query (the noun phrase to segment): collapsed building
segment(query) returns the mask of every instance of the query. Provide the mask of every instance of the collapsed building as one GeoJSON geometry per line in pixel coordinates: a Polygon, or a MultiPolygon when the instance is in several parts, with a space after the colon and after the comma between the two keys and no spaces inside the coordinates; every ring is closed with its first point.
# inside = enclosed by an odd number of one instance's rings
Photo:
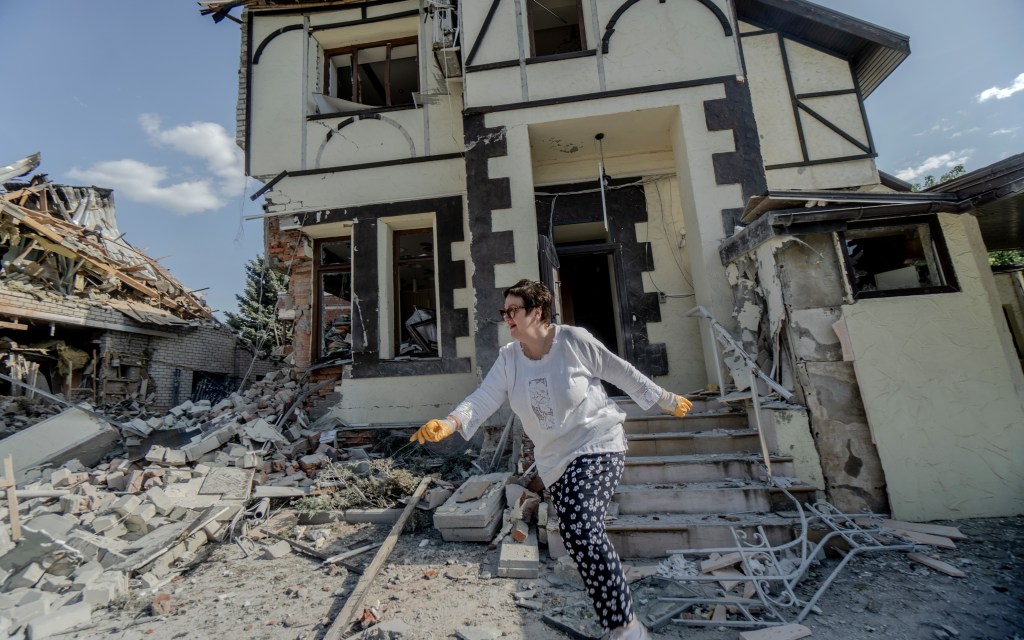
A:
{"type": "Polygon", "coordinates": [[[215,318],[198,292],[183,285],[161,264],[129,244],[118,229],[113,192],[105,188],[56,185],[39,173],[23,183],[13,180],[32,171],[39,163],[38,154],[6,168],[0,194],[0,249],[3,253],[3,270],[0,279],[0,347],[4,371],[14,382],[0,382],[0,389],[11,395],[30,395],[36,390],[60,395],[72,402],[86,401],[95,406],[131,402],[158,412],[190,399],[219,399],[238,386],[247,373],[262,375],[273,366],[240,343],[232,331],[215,318]]]}
{"type": "MultiPolygon", "coordinates": [[[[239,24],[242,36],[237,131],[248,174],[264,182],[267,258],[293,276],[280,313],[294,325],[294,368],[315,376],[341,376],[336,406],[351,422],[412,423],[445,412],[476,386],[510,337],[496,315],[503,289],[524,276],[544,280],[555,290],[557,321],[580,324],[667,389],[717,393],[717,413],[739,416],[750,443],[709,423],[694,433],[631,433],[628,469],[671,462],[659,456],[753,452],[847,511],[868,509],[919,519],[1006,515],[1022,511],[1024,465],[1008,452],[1024,447],[1024,376],[1006,317],[1019,323],[1020,293],[1007,288],[1006,311],[985,256],[989,250],[1021,247],[1022,154],[919,193],[880,170],[864,103],[910,53],[909,37],[803,0],[682,0],[659,3],[615,0],[451,1],[340,0],[311,2],[228,0],[202,3],[204,13],[239,24]],[[721,445],[709,451],[679,448],[685,439],[721,445]]],[[[700,502],[688,488],[638,488],[648,502],[669,509],[700,502]]],[[[666,518],[638,504],[633,532],[671,529],[666,518]]]]}

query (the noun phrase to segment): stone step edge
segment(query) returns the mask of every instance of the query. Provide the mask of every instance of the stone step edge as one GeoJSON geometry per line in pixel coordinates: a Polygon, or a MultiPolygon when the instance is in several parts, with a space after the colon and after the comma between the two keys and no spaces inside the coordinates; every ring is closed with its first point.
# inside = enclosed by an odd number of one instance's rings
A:
{"type": "MultiPolygon", "coordinates": [[[[759,455],[722,453],[723,454],[686,454],[663,456],[643,456],[631,457],[627,456],[625,462],[626,466],[664,466],[672,464],[712,464],[722,462],[738,462],[759,463],[763,461],[759,455]]],[[[768,459],[773,463],[785,463],[794,461],[794,457],[772,453],[768,459]]]]}
{"type": "Polygon", "coordinates": [[[704,438],[710,439],[717,438],[729,438],[751,436],[756,436],[758,432],[753,429],[737,429],[735,430],[724,430],[729,433],[715,433],[708,431],[680,432],[670,432],[651,434],[631,434],[627,433],[626,437],[628,441],[673,440],[704,438]]]}
{"type": "MultiPolygon", "coordinates": [[[[679,486],[662,486],[670,483],[624,484],[618,486],[613,495],[646,492],[680,492],[684,491],[695,492],[702,492],[728,490],[749,490],[768,491],[774,493],[781,493],[781,489],[759,482],[753,482],[752,484],[743,486],[718,486],[696,487],[691,485],[701,483],[683,483],[679,486]]],[[[803,493],[818,491],[813,485],[795,484],[785,489],[790,492],[803,493]]]]}

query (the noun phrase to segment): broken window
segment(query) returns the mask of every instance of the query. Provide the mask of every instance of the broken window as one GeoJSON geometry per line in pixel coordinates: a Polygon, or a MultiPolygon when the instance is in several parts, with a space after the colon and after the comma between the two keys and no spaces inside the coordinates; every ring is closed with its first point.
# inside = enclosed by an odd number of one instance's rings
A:
{"type": "Polygon", "coordinates": [[[848,276],[855,298],[884,297],[898,295],[914,295],[958,291],[952,264],[937,221],[933,218],[926,221],[912,222],[903,221],[882,225],[852,227],[839,233],[840,245],[844,250],[848,276]]]}
{"type": "Polygon", "coordinates": [[[326,101],[332,110],[340,111],[362,107],[377,107],[410,106],[415,104],[414,94],[419,91],[419,72],[417,39],[413,37],[385,42],[326,51],[325,71],[327,75],[325,85],[328,95],[343,102],[326,101]]]}
{"type": "Polygon", "coordinates": [[[532,53],[533,56],[545,56],[572,52],[583,51],[586,45],[583,29],[582,8],[579,0],[528,0],[528,20],[532,53]]]}
{"type": "Polygon", "coordinates": [[[438,356],[437,324],[435,311],[436,287],[433,229],[395,230],[393,238],[395,304],[396,354],[400,356],[438,356]]]}
{"type": "Polygon", "coordinates": [[[350,236],[319,241],[316,243],[317,267],[316,273],[317,291],[317,319],[319,330],[316,355],[321,358],[350,358],[352,349],[351,324],[352,241],[350,236]]]}

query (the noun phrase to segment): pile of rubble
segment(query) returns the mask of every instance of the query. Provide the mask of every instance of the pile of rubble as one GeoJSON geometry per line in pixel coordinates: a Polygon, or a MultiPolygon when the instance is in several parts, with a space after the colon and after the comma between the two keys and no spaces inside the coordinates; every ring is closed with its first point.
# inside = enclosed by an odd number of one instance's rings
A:
{"type": "Polygon", "coordinates": [[[11,397],[5,396],[0,398],[0,439],[30,426],[50,416],[55,415],[61,411],[59,407],[27,397],[11,397]]]}
{"type": "MultiPolygon", "coordinates": [[[[340,464],[368,465],[370,456],[364,448],[345,449],[337,446],[337,430],[312,430],[301,404],[317,387],[304,387],[286,372],[273,372],[243,393],[234,393],[219,402],[185,402],[159,417],[137,417],[121,425],[121,447],[103,447],[116,457],[86,467],[77,459],[45,459],[22,465],[16,458],[10,466],[17,480],[6,479],[17,500],[17,514],[0,507],[0,636],[25,626],[30,638],[38,638],[89,623],[92,610],[126,597],[131,590],[153,593],[196,561],[201,548],[209,542],[231,539],[233,530],[257,508],[266,509],[266,499],[247,510],[250,500],[265,493],[289,496],[333,491],[322,477],[326,471],[336,476],[340,464]]],[[[8,457],[16,439],[51,438],[46,430],[54,421],[90,418],[104,438],[113,430],[87,408],[71,408],[0,442],[0,458],[8,457]]]]}

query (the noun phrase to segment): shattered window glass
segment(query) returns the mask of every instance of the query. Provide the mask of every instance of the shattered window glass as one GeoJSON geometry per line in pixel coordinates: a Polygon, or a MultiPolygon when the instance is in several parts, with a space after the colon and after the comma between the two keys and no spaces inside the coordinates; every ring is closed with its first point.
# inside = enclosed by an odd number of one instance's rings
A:
{"type": "Polygon", "coordinates": [[[318,355],[322,358],[350,358],[352,346],[351,329],[351,265],[352,247],[351,238],[341,238],[327,241],[321,241],[318,245],[318,310],[319,326],[318,355]]]}
{"type": "Polygon", "coordinates": [[[861,298],[911,294],[934,293],[957,290],[950,260],[937,224],[932,222],[897,224],[849,229],[839,234],[849,277],[855,297],[861,298]]]}
{"type": "Polygon", "coordinates": [[[395,283],[397,352],[398,356],[425,357],[434,357],[438,355],[437,327],[435,314],[436,288],[433,229],[423,229],[396,231],[394,237],[394,265],[395,283]]]}

